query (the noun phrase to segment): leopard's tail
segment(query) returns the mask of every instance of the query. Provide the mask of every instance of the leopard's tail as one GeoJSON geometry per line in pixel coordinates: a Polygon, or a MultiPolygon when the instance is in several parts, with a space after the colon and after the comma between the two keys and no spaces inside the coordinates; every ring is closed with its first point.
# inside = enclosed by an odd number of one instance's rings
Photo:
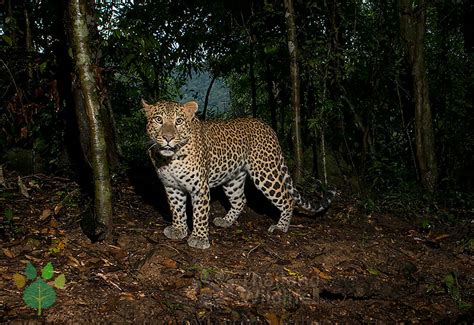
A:
{"type": "Polygon", "coordinates": [[[335,196],[336,191],[332,189],[325,192],[322,198],[319,202],[313,202],[303,197],[295,187],[293,183],[292,179],[289,174],[287,166],[284,163],[283,168],[286,173],[285,179],[285,183],[293,199],[296,204],[295,208],[307,214],[311,214],[312,215],[324,211],[329,208],[330,205],[335,196]]]}

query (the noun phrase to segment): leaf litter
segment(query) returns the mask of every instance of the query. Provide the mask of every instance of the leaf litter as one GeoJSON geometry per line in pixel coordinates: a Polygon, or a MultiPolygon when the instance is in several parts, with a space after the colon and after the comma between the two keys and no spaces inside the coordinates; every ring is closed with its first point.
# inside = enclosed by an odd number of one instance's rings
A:
{"type": "MultiPolygon", "coordinates": [[[[89,203],[82,198],[77,184],[64,178],[40,176],[15,177],[4,172],[3,182],[10,193],[3,202],[5,207],[1,214],[15,217],[2,219],[2,254],[0,268],[5,289],[0,291],[0,322],[35,319],[35,313],[25,307],[19,289],[25,287],[27,279],[21,274],[29,262],[44,266],[40,274],[49,279],[53,276],[47,262],[51,261],[56,271],[61,274],[51,283],[58,289],[56,303],[43,311],[43,319],[48,322],[68,322],[141,323],[158,319],[165,322],[228,321],[236,320],[274,324],[309,321],[351,322],[467,322],[473,319],[472,303],[474,299],[473,258],[469,244],[473,239],[473,223],[461,220],[455,225],[437,225],[438,234],[424,234],[416,226],[421,221],[397,217],[386,211],[371,214],[370,218],[357,208],[356,201],[345,195],[323,216],[316,219],[294,216],[289,233],[267,234],[266,230],[274,221],[270,212],[266,215],[257,214],[250,203],[239,220],[239,226],[223,229],[210,225],[211,248],[204,251],[189,248],[184,241],[167,240],[161,232],[169,223],[169,211],[159,205],[167,200],[159,195],[151,202],[135,193],[133,185],[126,181],[116,184],[115,236],[106,243],[91,243],[80,228],[80,220],[89,203]]],[[[212,204],[212,216],[225,215],[225,210],[217,198],[212,204]]],[[[27,267],[26,278],[37,277],[36,269],[27,267]]]]}

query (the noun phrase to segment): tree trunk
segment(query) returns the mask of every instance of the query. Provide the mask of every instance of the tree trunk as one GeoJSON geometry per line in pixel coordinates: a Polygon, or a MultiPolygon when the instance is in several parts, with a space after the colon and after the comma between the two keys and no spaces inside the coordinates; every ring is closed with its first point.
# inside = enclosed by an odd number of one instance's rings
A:
{"type": "Polygon", "coordinates": [[[303,154],[302,149],[301,126],[300,103],[300,85],[298,61],[298,49],[296,33],[295,15],[294,11],[293,0],[284,0],[285,10],[285,18],[287,33],[287,38],[290,60],[291,96],[292,108],[294,120],[293,131],[294,159],[295,160],[294,177],[296,183],[300,182],[302,177],[302,166],[303,154]]]}
{"type": "Polygon", "coordinates": [[[90,144],[91,160],[94,183],[94,190],[95,216],[97,224],[97,230],[101,233],[96,233],[99,240],[104,239],[106,235],[112,231],[112,190],[110,180],[108,159],[107,158],[107,148],[104,130],[100,115],[100,105],[97,92],[97,85],[91,65],[90,50],[88,42],[88,31],[86,21],[86,12],[84,0],[71,0],[69,4],[69,11],[72,27],[72,45],[76,67],[78,72],[80,87],[81,88],[90,130],[90,144]]]}
{"type": "Polygon", "coordinates": [[[24,11],[25,27],[25,42],[26,42],[25,46],[29,56],[28,65],[28,77],[30,81],[33,79],[33,68],[32,59],[31,55],[34,49],[33,48],[33,44],[31,27],[28,9],[29,8],[25,5],[24,11]]]}
{"type": "Polygon", "coordinates": [[[400,24],[401,34],[406,46],[413,80],[415,103],[415,132],[416,154],[418,166],[423,186],[430,191],[434,191],[437,183],[438,175],[434,141],[433,123],[429,98],[429,92],[424,59],[424,40],[426,17],[426,8],[427,4],[426,0],[420,0],[418,5],[413,7],[411,0],[400,0],[400,24]]]}
{"type": "Polygon", "coordinates": [[[250,35],[250,54],[249,52],[250,57],[249,72],[250,77],[251,93],[252,116],[254,118],[258,117],[257,116],[257,98],[256,100],[257,95],[256,82],[254,67],[255,63],[254,46],[254,37],[250,35]]]}
{"type": "Polygon", "coordinates": [[[273,90],[273,86],[271,70],[270,65],[267,59],[265,59],[265,75],[266,87],[268,99],[268,103],[270,111],[271,119],[271,125],[274,130],[278,133],[277,118],[277,105],[275,96],[273,90]]]}
{"type": "Polygon", "coordinates": [[[207,116],[208,103],[209,101],[210,93],[212,89],[214,83],[217,77],[217,74],[215,74],[212,78],[207,90],[206,93],[204,105],[202,117],[203,120],[205,120],[207,116]]]}

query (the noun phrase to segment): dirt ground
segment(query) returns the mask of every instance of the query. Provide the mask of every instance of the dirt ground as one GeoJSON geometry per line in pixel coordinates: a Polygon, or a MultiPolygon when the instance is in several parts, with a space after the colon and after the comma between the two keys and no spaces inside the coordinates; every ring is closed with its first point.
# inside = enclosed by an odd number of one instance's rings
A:
{"type": "MultiPolygon", "coordinates": [[[[421,226],[423,216],[402,216],[386,211],[369,214],[363,212],[356,200],[344,194],[340,195],[326,214],[313,218],[295,215],[288,233],[267,234],[267,230],[276,216],[253,191],[248,194],[251,202],[239,220],[239,224],[228,229],[220,229],[210,224],[211,249],[202,251],[188,247],[185,241],[169,241],[162,233],[169,221],[164,196],[141,190],[127,181],[115,183],[115,236],[107,242],[93,243],[81,231],[80,220],[88,205],[84,200],[77,184],[67,179],[36,175],[19,178],[9,173],[0,185],[0,235],[2,249],[0,253],[0,322],[44,320],[50,322],[155,323],[159,320],[172,323],[209,323],[228,321],[277,324],[309,322],[382,323],[406,322],[415,323],[474,323],[473,307],[469,307],[474,301],[473,219],[467,214],[454,223],[433,222],[431,230],[421,226]],[[54,305],[44,311],[41,317],[21,300],[23,289],[18,289],[11,277],[16,273],[23,273],[28,260],[39,269],[51,260],[57,275],[63,273],[67,279],[64,289],[56,289],[57,299],[54,305]]],[[[212,202],[211,219],[226,213],[219,199],[212,202]]]]}

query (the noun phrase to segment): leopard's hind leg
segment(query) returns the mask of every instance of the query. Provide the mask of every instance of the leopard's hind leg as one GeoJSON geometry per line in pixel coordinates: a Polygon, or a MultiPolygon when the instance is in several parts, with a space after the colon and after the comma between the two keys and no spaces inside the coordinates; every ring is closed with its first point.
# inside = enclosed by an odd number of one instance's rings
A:
{"type": "Polygon", "coordinates": [[[276,207],[280,210],[281,214],[277,224],[269,227],[268,231],[272,232],[275,230],[279,230],[283,232],[287,232],[290,224],[291,218],[293,214],[293,200],[285,182],[285,177],[289,177],[287,172],[284,168],[284,164],[279,161],[274,163],[270,162],[264,164],[270,167],[260,168],[251,165],[249,169],[249,174],[255,185],[276,207]]]}

